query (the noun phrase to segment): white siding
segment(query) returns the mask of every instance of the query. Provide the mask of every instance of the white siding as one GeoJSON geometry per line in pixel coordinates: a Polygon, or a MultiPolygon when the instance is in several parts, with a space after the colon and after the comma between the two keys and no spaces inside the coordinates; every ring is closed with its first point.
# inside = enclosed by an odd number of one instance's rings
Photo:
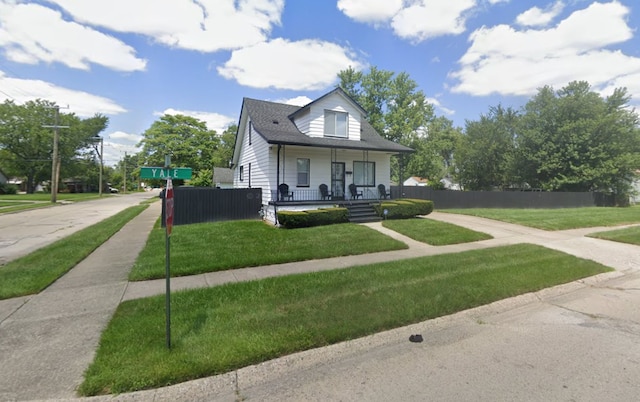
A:
{"type": "Polygon", "coordinates": [[[296,125],[300,131],[311,137],[324,137],[324,114],[325,110],[329,110],[348,113],[348,140],[360,141],[360,128],[362,117],[360,111],[338,94],[333,94],[314,103],[310,107],[310,112],[298,117],[295,122],[296,125]]]}
{"type": "Polygon", "coordinates": [[[270,163],[269,156],[272,151],[269,148],[269,144],[258,134],[254,131],[251,136],[249,134],[250,124],[247,124],[245,130],[241,152],[237,165],[234,169],[234,188],[263,188],[263,195],[270,190],[269,185],[270,163]],[[244,176],[244,180],[240,182],[240,167],[243,166],[244,176]],[[248,143],[251,139],[251,144],[248,143]]]}

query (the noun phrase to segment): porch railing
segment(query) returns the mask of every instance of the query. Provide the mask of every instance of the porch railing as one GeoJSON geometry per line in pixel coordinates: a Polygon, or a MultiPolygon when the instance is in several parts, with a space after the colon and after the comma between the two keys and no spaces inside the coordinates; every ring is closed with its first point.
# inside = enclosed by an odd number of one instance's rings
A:
{"type": "MultiPolygon", "coordinates": [[[[276,189],[271,191],[271,200],[281,202],[298,202],[321,201],[329,201],[350,200],[351,198],[349,191],[347,190],[345,194],[336,196],[335,195],[323,198],[320,193],[319,189],[303,189],[289,188],[289,197],[279,193],[276,189]]],[[[358,197],[358,200],[362,199],[367,200],[379,200],[378,188],[362,187],[358,187],[358,192],[362,192],[362,198],[358,197]]]]}

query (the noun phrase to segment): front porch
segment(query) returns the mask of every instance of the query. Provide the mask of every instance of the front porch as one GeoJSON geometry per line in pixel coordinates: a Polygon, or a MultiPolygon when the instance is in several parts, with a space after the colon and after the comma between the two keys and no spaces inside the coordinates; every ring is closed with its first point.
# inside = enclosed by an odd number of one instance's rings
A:
{"type": "Polygon", "coordinates": [[[278,200],[269,202],[279,205],[299,205],[303,203],[334,205],[340,203],[364,202],[369,203],[372,201],[377,202],[382,200],[380,196],[378,188],[374,187],[356,187],[357,197],[351,197],[349,190],[345,193],[341,195],[333,195],[333,193],[323,196],[319,188],[315,189],[310,189],[290,188],[286,194],[276,190],[272,190],[270,196],[269,200],[278,200]]]}

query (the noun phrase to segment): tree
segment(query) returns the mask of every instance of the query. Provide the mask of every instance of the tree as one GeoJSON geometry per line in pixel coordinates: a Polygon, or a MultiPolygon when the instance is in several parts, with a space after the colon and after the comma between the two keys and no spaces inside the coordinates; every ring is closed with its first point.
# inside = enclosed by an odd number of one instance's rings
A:
{"type": "Polygon", "coordinates": [[[510,108],[505,108],[500,105],[496,107],[491,107],[486,115],[481,115],[479,121],[467,121],[465,133],[461,138],[456,154],[456,167],[458,179],[462,187],[468,190],[490,190],[494,188],[505,188],[517,185],[518,179],[513,175],[514,147],[514,140],[516,136],[520,117],[516,111],[510,108]]]}
{"type": "MultiPolygon", "coordinates": [[[[0,148],[7,157],[3,159],[3,164],[8,165],[7,169],[16,175],[26,177],[27,187],[27,192],[31,193],[35,190],[36,184],[51,178],[53,142],[53,128],[45,127],[56,124],[56,104],[51,102],[38,99],[21,105],[8,100],[0,105],[0,148]]],[[[92,137],[96,137],[108,125],[108,119],[98,114],[92,118],[83,120],[72,114],[59,113],[57,125],[69,127],[59,129],[59,157],[60,171],[64,173],[70,170],[76,159],[88,145],[92,137]]]]}
{"type": "MultiPolygon", "coordinates": [[[[357,72],[350,67],[337,73],[340,80],[339,86],[356,101],[360,104],[367,113],[367,120],[381,135],[390,140],[405,145],[410,146],[417,134],[424,129],[434,117],[433,106],[428,103],[423,92],[417,89],[417,84],[404,72],[396,75],[392,72],[371,67],[368,73],[357,72]]],[[[392,178],[399,179],[399,167],[397,161],[392,161],[392,178]]],[[[412,156],[405,164],[409,163],[412,156]]]]}
{"type": "Polygon", "coordinates": [[[549,86],[543,88],[525,105],[521,129],[516,142],[518,166],[525,180],[544,189],[558,191],[599,191],[612,192],[623,197],[630,191],[631,179],[634,170],[640,168],[640,134],[638,130],[638,115],[628,107],[629,97],[625,88],[617,88],[610,97],[604,98],[592,90],[586,81],[574,81],[556,92],[549,86]]]}
{"type": "Polygon", "coordinates": [[[170,155],[172,167],[191,167],[195,176],[201,170],[211,169],[214,162],[214,155],[220,144],[220,140],[214,130],[209,130],[204,122],[189,116],[165,114],[143,133],[143,138],[140,143],[143,147],[141,152],[142,164],[146,166],[164,166],[165,155],[170,155]]]}
{"type": "Polygon", "coordinates": [[[236,135],[238,128],[237,124],[233,124],[228,127],[225,130],[219,137],[219,144],[217,148],[214,152],[213,159],[213,167],[221,167],[228,168],[233,155],[235,143],[236,135]]]}
{"type": "Polygon", "coordinates": [[[461,139],[462,134],[461,129],[453,127],[453,122],[445,117],[441,116],[432,120],[428,125],[423,135],[417,135],[411,145],[416,151],[415,155],[411,158],[407,167],[407,171],[408,175],[422,177],[430,179],[432,186],[439,186],[439,182],[444,178],[452,176],[453,172],[455,150],[461,139]]]}

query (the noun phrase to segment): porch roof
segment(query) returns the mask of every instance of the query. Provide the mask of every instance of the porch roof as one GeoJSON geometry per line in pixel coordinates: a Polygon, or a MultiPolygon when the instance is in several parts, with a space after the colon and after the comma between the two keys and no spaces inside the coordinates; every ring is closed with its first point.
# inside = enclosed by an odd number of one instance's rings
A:
{"type": "Polygon", "coordinates": [[[250,117],[254,130],[270,144],[290,145],[361,150],[401,153],[412,153],[413,149],[390,141],[380,136],[364,118],[361,123],[361,140],[357,141],[345,139],[331,138],[310,137],[299,131],[290,116],[302,108],[297,106],[252,99],[244,98],[244,110],[250,117]]]}

